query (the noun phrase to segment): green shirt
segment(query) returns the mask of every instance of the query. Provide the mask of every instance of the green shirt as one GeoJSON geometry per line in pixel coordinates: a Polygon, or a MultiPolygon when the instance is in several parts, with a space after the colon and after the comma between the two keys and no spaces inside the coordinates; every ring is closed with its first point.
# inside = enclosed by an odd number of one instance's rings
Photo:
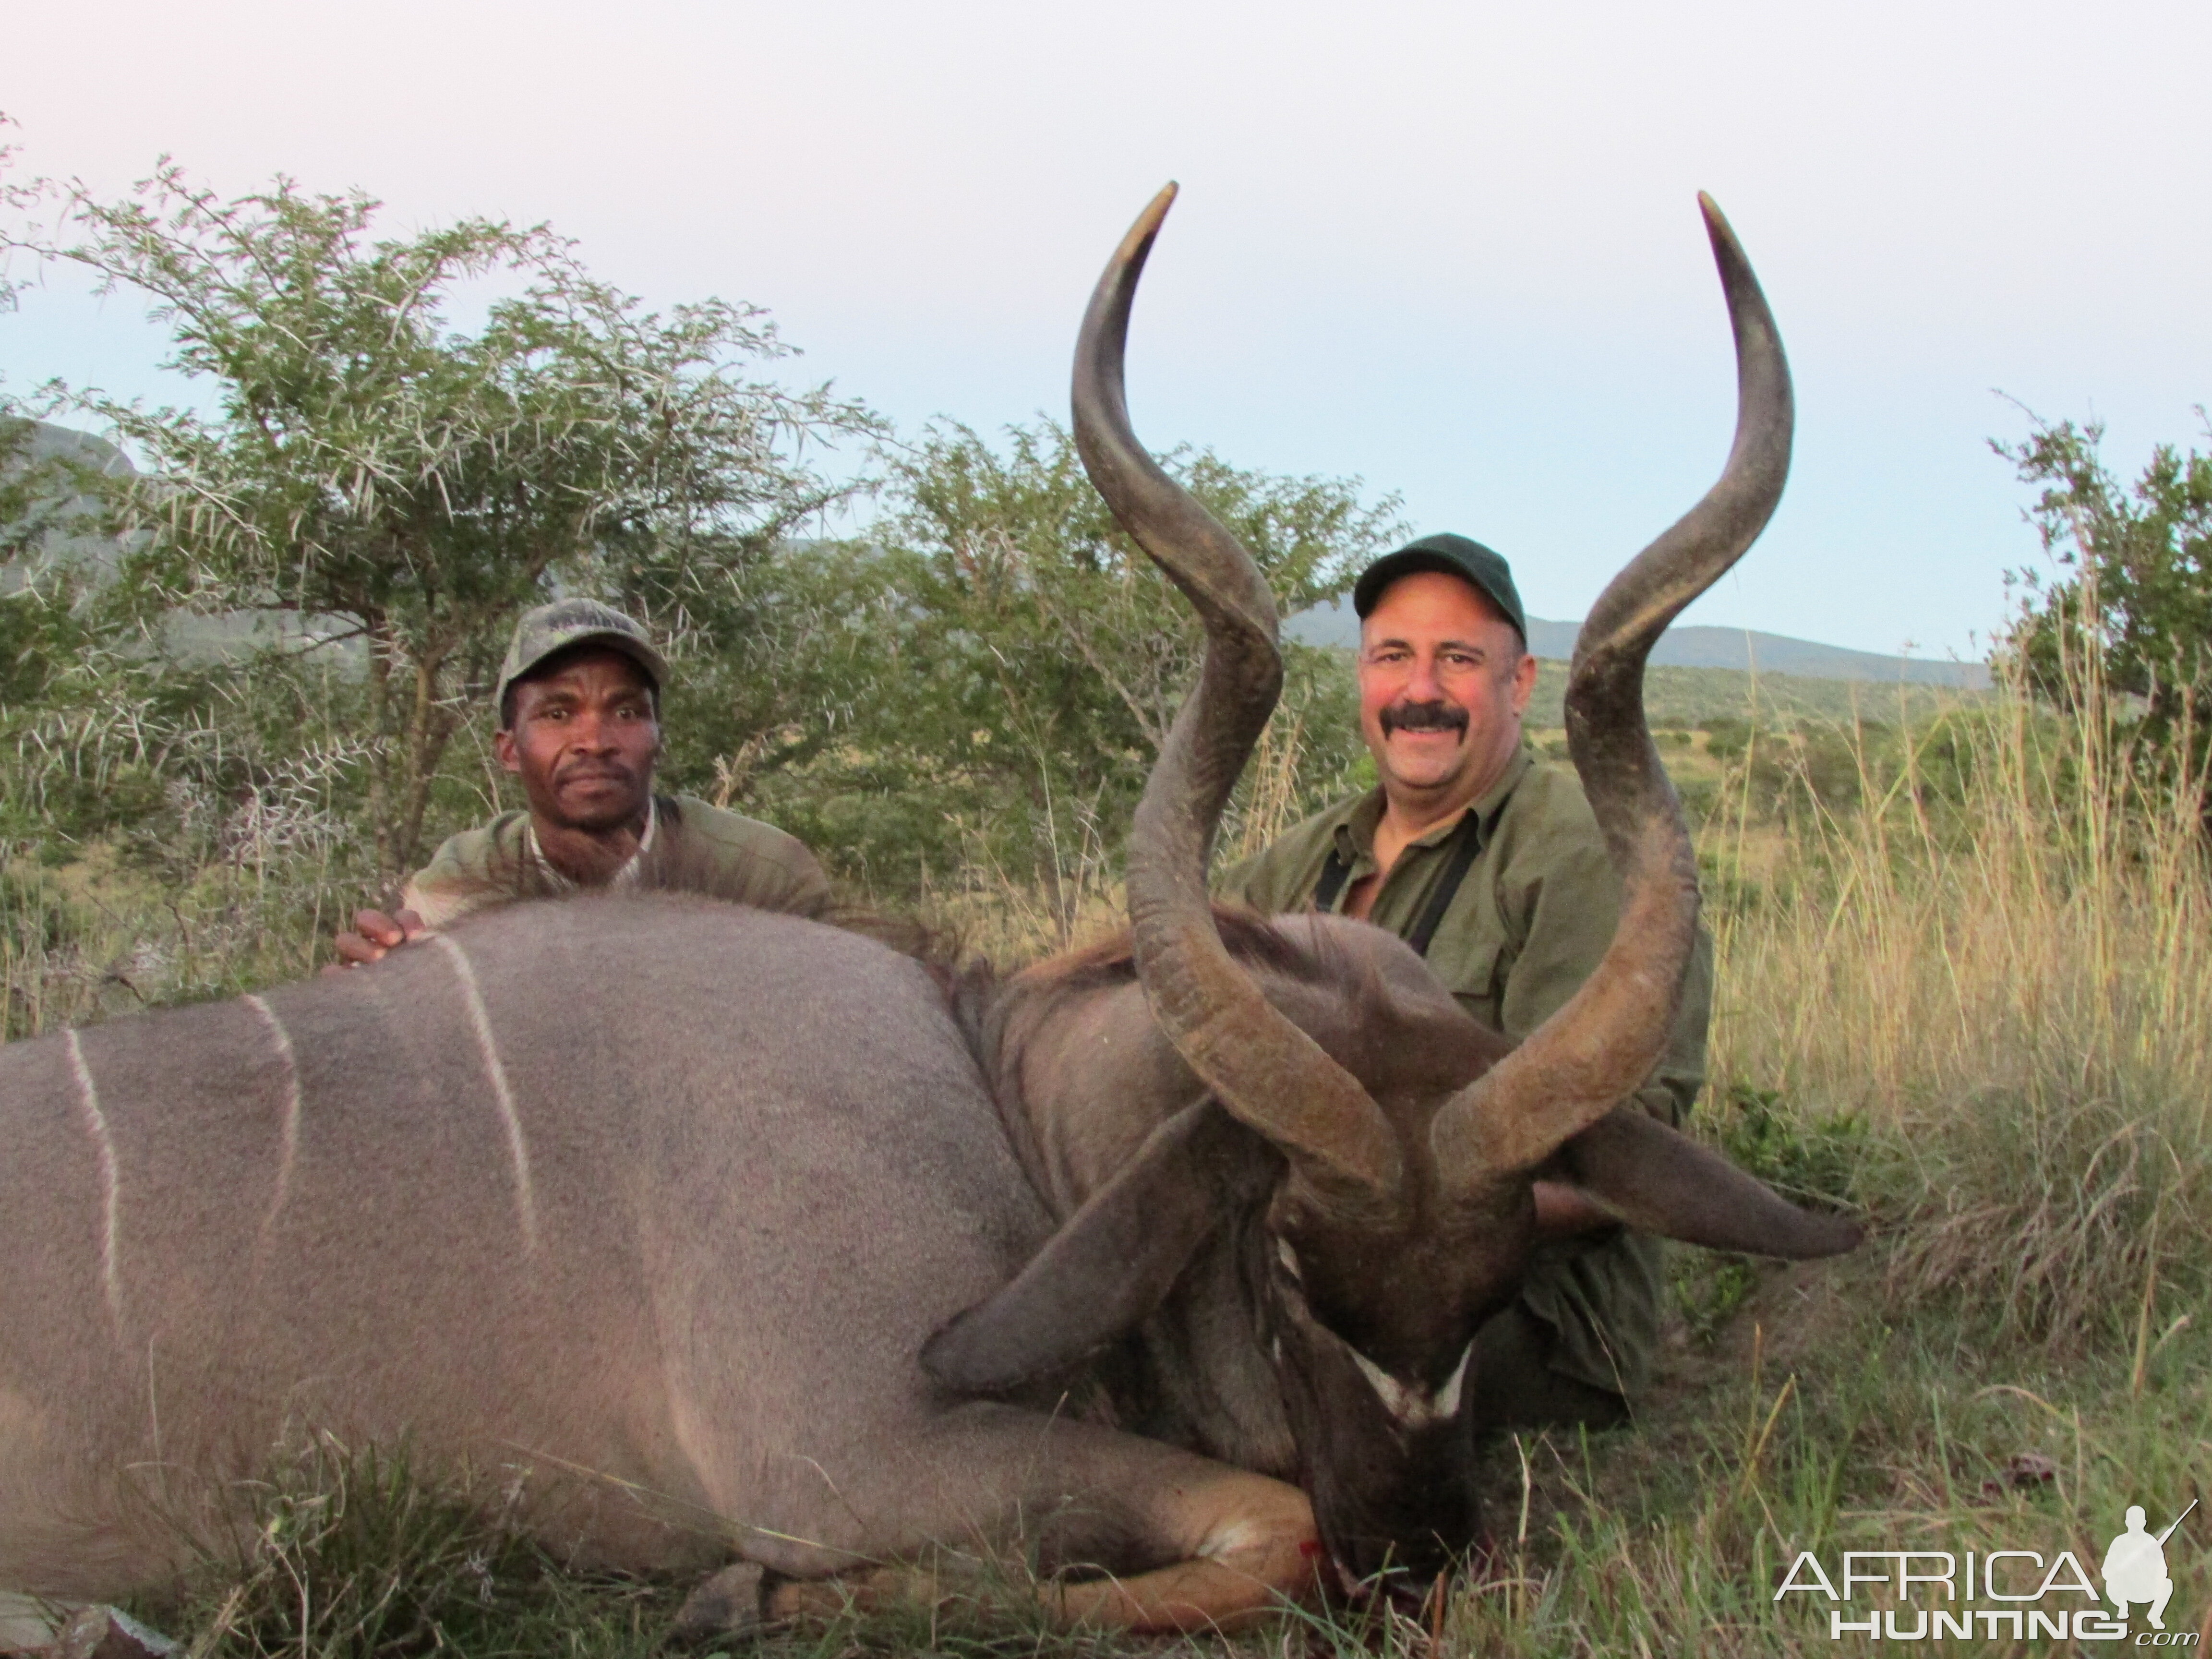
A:
{"type": "MultiPolygon", "coordinates": [[[[1433,934],[1425,958],[1441,980],[1478,1022],[1519,1042],[1570,998],[1601,957],[1618,922],[1621,887],[1580,784],[1572,771],[1538,763],[1524,747],[1500,781],[1469,809],[1479,822],[1478,852],[1433,934]]],[[[1581,1381],[1626,1395],[1645,1382],[1656,1347],[1663,1285],[1657,1240],[1625,1232],[1541,1246],[1522,1291],[1524,1304],[1559,1334],[1554,1368],[1581,1381]]],[[[1218,878],[1218,894],[1267,915],[1309,908],[1333,848],[1349,872],[1329,907],[1340,914],[1354,884],[1376,872],[1372,841],[1385,805],[1379,788],[1311,817],[1218,878]]],[[[1679,1126],[1700,1091],[1711,988],[1711,944],[1701,928],[1668,1048],[1636,1101],[1659,1119],[1679,1126]]],[[[1375,894],[1367,920],[1405,938],[1413,933],[1443,878],[1464,814],[1435,827],[1406,848],[1375,894]]]]}
{"type": "MultiPolygon", "coordinates": [[[[617,873],[610,884],[628,884],[665,872],[672,884],[696,888],[754,908],[817,917],[831,905],[831,890],[822,867],[805,845],[787,833],[690,797],[655,799],[638,854],[617,873]]],[[[550,896],[574,890],[576,884],[542,857],[527,811],[503,812],[489,824],[452,836],[407,884],[401,900],[434,931],[479,910],[526,898],[550,896]]]]}

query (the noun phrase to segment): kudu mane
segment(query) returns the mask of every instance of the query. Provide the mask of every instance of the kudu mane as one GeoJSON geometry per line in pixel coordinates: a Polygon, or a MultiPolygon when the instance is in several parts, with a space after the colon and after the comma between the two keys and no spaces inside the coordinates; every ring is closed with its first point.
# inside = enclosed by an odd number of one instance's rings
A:
{"type": "MultiPolygon", "coordinates": [[[[1318,992],[1340,1015],[1328,1033],[1314,1032],[1339,1063],[1356,1075],[1376,1080],[1390,1075],[1409,1054],[1465,1045],[1470,1018],[1448,1000],[1408,999],[1386,979],[1376,961],[1346,948],[1342,936],[1325,927],[1292,931],[1241,906],[1217,902],[1212,905],[1212,923],[1231,959],[1258,981],[1318,992]]],[[[980,1055],[996,1058],[987,1072],[1015,1060],[1029,1032],[1050,1024],[1073,1000],[1139,981],[1133,930],[1124,927],[1090,945],[1050,957],[993,985],[981,1006],[967,1013],[954,1001],[956,1018],[981,1018],[973,1039],[980,1055]]]]}
{"type": "MultiPolygon", "coordinates": [[[[1125,926],[1094,942],[1009,969],[971,951],[964,930],[897,911],[847,904],[822,914],[817,920],[873,939],[921,965],[937,985],[955,1022],[989,1077],[998,1078],[1028,1031],[1078,997],[1137,982],[1139,975],[1132,930],[1125,926]]],[[[1321,929],[1301,941],[1241,905],[1215,903],[1213,923],[1232,960],[1255,974],[1334,994],[1346,1008],[1348,1033],[1358,1046],[1340,1059],[1363,1075],[1380,1067],[1387,1048],[1452,1019],[1435,1007],[1412,1003],[1395,994],[1371,963],[1361,961],[1321,929]]],[[[613,890],[615,896],[646,899],[661,894],[689,895],[724,902],[746,902],[728,871],[711,860],[668,852],[665,843],[648,854],[634,884],[613,890]]],[[[556,895],[556,902],[606,889],[556,895]]],[[[673,817],[673,803],[663,799],[660,811],[673,817]]]]}
{"type": "MultiPolygon", "coordinates": [[[[1231,957],[1250,968],[1282,974],[1301,982],[1319,985],[1334,983],[1347,959],[1335,949],[1303,949],[1256,914],[1242,907],[1217,903],[1213,907],[1214,924],[1231,957]]],[[[1023,976],[1040,996],[1062,996],[1135,981],[1137,971],[1132,933],[1126,926],[1097,942],[1053,956],[1025,970],[1023,976]]]]}

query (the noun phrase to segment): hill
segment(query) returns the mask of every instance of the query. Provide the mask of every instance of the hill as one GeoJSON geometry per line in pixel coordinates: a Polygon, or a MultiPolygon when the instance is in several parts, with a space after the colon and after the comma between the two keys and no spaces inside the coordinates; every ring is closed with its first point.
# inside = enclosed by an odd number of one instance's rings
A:
{"type": "MultiPolygon", "coordinates": [[[[1947,699],[1926,695],[1931,690],[1980,690],[1990,683],[1986,665],[1930,661],[1855,651],[1761,632],[1692,626],[1670,629],[1654,650],[1646,698],[1655,727],[1686,729],[1713,718],[1750,718],[1754,713],[1787,725],[1799,719],[1846,722],[1856,717],[1891,720],[1931,712],[1947,699]]],[[[1530,618],[1530,644],[1544,665],[1528,723],[1537,731],[1559,727],[1565,672],[1580,623],[1530,618]]],[[[58,459],[100,472],[128,472],[131,464],[113,446],[89,433],[33,422],[29,444],[15,465],[35,465],[58,459]]],[[[190,651],[222,652],[255,635],[257,618],[241,616],[176,617],[171,626],[171,641],[190,651]]],[[[1309,643],[1357,648],[1358,628],[1347,599],[1290,618],[1285,634],[1309,643]]],[[[46,558],[86,556],[96,571],[112,570],[118,550],[105,537],[48,535],[39,551],[46,558]]],[[[0,594],[21,584],[24,567],[0,564],[0,594]]],[[[281,633],[296,627],[288,617],[276,624],[281,633]]],[[[62,507],[64,514],[89,503],[72,502],[62,507]]]]}
{"type": "MultiPolygon", "coordinates": [[[[1885,685],[1905,684],[1984,690],[1990,683],[1987,665],[1881,655],[1757,631],[1703,626],[1670,628],[1659,641],[1650,659],[1655,667],[1735,671],[1740,673],[1885,685]]],[[[1285,623],[1285,633],[1305,642],[1357,648],[1359,627],[1347,599],[1302,613],[1285,623]]],[[[1540,660],[1569,661],[1581,623],[1530,617],[1528,644],[1540,660]]]]}
{"type": "MultiPolygon", "coordinates": [[[[1644,696],[1648,720],[1655,730],[1694,731],[1714,720],[1742,720],[1772,730],[1804,726],[1918,725],[1944,710],[1988,695],[1968,688],[1893,682],[1886,684],[1814,676],[1697,666],[1656,665],[1646,670],[1644,696]]],[[[1564,726],[1563,703],[1568,665],[1560,660],[1540,660],[1538,684],[1524,722],[1532,732],[1554,732],[1564,726]]]]}
{"type": "MultiPolygon", "coordinates": [[[[118,477],[134,473],[132,464],[117,447],[91,433],[31,420],[23,447],[9,453],[7,441],[18,423],[0,416],[0,489],[34,469],[54,467],[56,477],[42,483],[22,520],[0,525],[0,548],[22,536],[27,550],[21,559],[0,562],[0,597],[23,586],[43,569],[59,564],[78,565],[96,585],[114,576],[123,550],[116,538],[88,526],[98,504],[82,494],[67,495],[69,472],[118,477]]],[[[297,640],[304,636],[304,625],[286,613],[236,612],[209,616],[179,611],[172,613],[164,629],[168,644],[189,655],[214,657],[270,636],[297,640]]],[[[349,661],[357,659],[357,652],[339,647],[349,661]]]]}
{"type": "MultiPolygon", "coordinates": [[[[0,545],[30,531],[28,556],[16,562],[0,562],[0,595],[15,590],[31,577],[33,565],[86,558],[98,570],[112,570],[116,559],[116,545],[106,536],[71,532],[71,522],[92,512],[95,503],[82,495],[60,493],[69,486],[61,482],[55,489],[42,489],[22,521],[0,525],[0,545]]],[[[21,423],[0,416],[0,487],[33,470],[52,467],[111,476],[131,472],[131,464],[118,448],[94,434],[35,421],[21,423]],[[9,441],[20,438],[21,447],[15,448],[9,441]]]]}

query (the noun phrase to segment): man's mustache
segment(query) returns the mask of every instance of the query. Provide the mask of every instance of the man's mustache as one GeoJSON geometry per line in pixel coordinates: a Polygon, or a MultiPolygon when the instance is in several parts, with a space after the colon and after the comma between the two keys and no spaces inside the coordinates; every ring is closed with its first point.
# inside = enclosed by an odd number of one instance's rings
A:
{"type": "Polygon", "coordinates": [[[1440,700],[1424,702],[1402,702],[1385,708],[1380,714],[1380,726],[1385,738],[1397,731],[1465,731],[1469,720],[1466,709],[1440,700]]]}

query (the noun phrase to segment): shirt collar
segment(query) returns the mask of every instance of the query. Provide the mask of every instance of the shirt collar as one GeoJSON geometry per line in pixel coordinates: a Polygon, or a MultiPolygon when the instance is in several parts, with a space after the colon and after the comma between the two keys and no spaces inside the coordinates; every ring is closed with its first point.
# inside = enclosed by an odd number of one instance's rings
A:
{"type": "MultiPolygon", "coordinates": [[[[1480,823],[1480,835],[1486,841],[1494,830],[1496,818],[1516,787],[1534,763],[1533,752],[1524,742],[1516,750],[1499,778],[1465,811],[1444,819],[1408,843],[1410,847],[1435,848],[1452,837],[1470,811],[1480,823]]],[[[1372,859],[1375,834],[1387,804],[1380,785],[1347,804],[1331,829],[1339,852],[1350,863],[1372,859]]]]}

